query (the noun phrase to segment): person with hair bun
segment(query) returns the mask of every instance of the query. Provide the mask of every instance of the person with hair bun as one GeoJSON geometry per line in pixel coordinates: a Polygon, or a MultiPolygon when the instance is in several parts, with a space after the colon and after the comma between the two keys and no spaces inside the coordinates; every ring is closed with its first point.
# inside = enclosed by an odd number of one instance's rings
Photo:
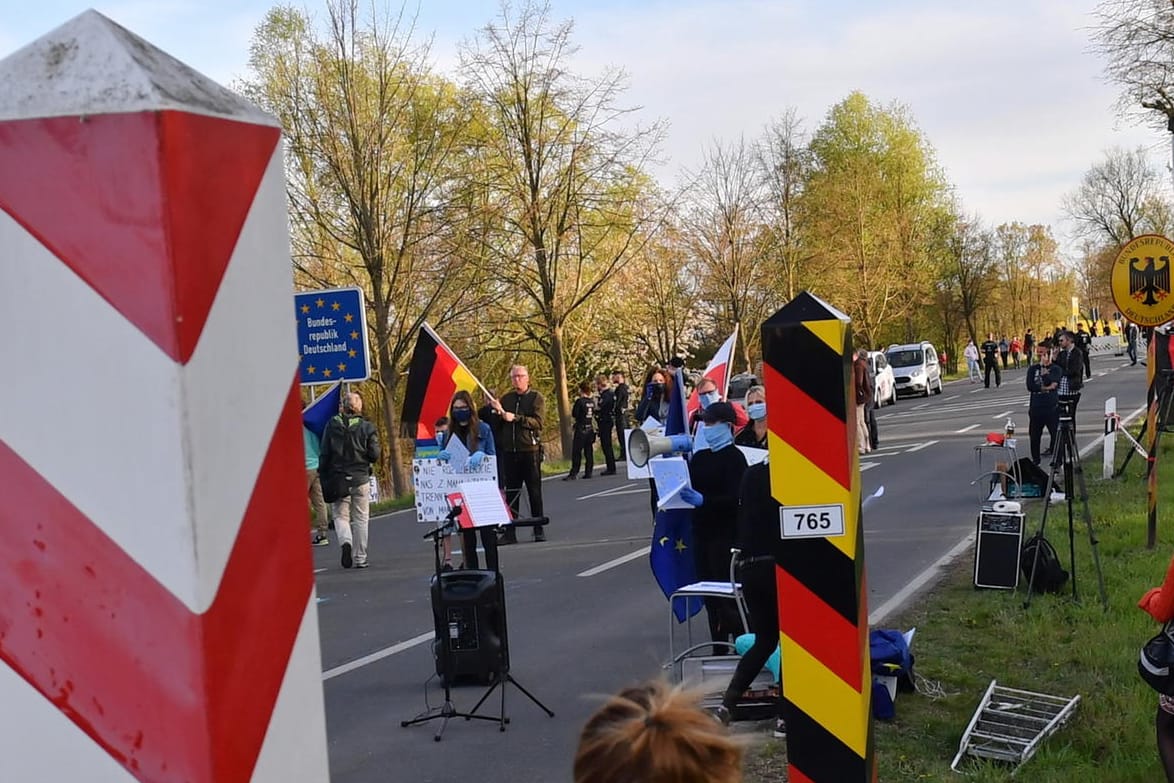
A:
{"type": "Polygon", "coordinates": [[[573,768],[574,783],[618,783],[622,782],[659,783],[738,783],[742,778],[743,743],[731,736],[726,728],[700,707],[700,694],[658,680],[625,689],[610,698],[590,717],[582,730],[573,768]]]}

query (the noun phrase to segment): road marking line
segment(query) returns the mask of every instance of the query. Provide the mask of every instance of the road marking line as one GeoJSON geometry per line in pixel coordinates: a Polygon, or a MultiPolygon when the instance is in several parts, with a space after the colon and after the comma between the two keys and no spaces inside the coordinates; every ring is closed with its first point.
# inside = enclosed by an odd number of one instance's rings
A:
{"type": "Polygon", "coordinates": [[[930,403],[923,403],[912,407],[911,410],[919,410],[928,407],[930,403]]]}
{"type": "Polygon", "coordinates": [[[977,428],[981,425],[978,424],[974,424],[955,431],[956,434],[966,433],[967,432],[977,428]]]}
{"type": "Polygon", "coordinates": [[[968,392],[971,394],[978,393],[984,391],[988,390],[987,389],[986,387],[981,387],[968,392]]]}
{"type": "Polygon", "coordinates": [[[578,500],[584,500],[599,497],[629,494],[640,492],[649,492],[648,485],[633,486],[626,483],[619,486],[597,492],[576,498],[578,500]]]}
{"type": "Polygon", "coordinates": [[[913,453],[938,443],[938,440],[929,440],[931,441],[924,442],[906,450],[905,453],[913,453]]]}
{"type": "Polygon", "coordinates": [[[314,569],[313,573],[315,574],[322,573],[328,570],[327,568],[320,568],[318,569],[314,569]]]}
{"type": "Polygon", "coordinates": [[[433,639],[435,633],[430,631],[413,638],[399,643],[333,668],[323,672],[322,678],[324,682],[350,672],[398,653],[417,646],[433,639]]]}
{"type": "Polygon", "coordinates": [[[577,498],[577,500],[581,500],[590,499],[598,497],[615,497],[624,495],[648,493],[650,489],[646,486],[641,487],[625,487],[624,489],[598,493],[577,498]]]}
{"type": "Polygon", "coordinates": [[[648,546],[632,552],[577,574],[578,577],[588,577],[593,576],[649,554],[652,548],[648,546]]]}
{"type": "Polygon", "coordinates": [[[990,418],[995,419],[999,419],[1008,416],[1013,415],[1014,411],[1012,410],[1007,410],[1003,412],[995,415],[990,418]]]}
{"type": "Polygon", "coordinates": [[[860,472],[864,472],[870,469],[879,465],[881,463],[866,462],[861,464],[859,468],[860,472]]]}
{"type": "Polygon", "coordinates": [[[951,395],[943,398],[943,402],[951,400],[956,399],[960,396],[958,395],[951,395]]]}

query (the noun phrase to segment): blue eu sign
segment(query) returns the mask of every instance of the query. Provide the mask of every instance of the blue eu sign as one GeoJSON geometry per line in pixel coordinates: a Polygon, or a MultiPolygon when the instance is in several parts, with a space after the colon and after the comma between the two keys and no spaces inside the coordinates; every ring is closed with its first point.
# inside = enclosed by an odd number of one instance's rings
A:
{"type": "Polygon", "coordinates": [[[300,363],[299,372],[301,385],[330,384],[339,381],[363,381],[370,376],[370,366],[362,291],[356,287],[295,293],[295,302],[300,363]]]}

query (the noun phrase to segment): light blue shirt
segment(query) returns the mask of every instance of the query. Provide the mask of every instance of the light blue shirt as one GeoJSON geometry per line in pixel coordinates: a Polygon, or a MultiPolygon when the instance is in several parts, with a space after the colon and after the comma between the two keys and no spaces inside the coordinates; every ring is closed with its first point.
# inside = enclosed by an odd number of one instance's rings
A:
{"type": "Polygon", "coordinates": [[[304,426],[303,429],[306,470],[317,470],[319,466],[320,440],[314,433],[304,426]]]}

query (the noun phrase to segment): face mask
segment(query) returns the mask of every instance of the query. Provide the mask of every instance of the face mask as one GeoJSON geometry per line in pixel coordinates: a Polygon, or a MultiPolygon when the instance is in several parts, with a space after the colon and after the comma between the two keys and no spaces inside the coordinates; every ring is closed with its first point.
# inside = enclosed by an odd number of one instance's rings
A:
{"type": "Polygon", "coordinates": [[[702,409],[708,408],[714,402],[718,401],[718,395],[715,390],[710,392],[700,393],[699,399],[702,409]]]}
{"type": "Polygon", "coordinates": [[[660,395],[664,393],[665,383],[650,383],[650,389],[654,395],[660,395]]]}
{"type": "Polygon", "coordinates": [[[705,439],[711,450],[717,451],[733,443],[734,437],[731,428],[727,425],[723,423],[716,423],[711,425],[707,425],[703,431],[705,439]]]}
{"type": "Polygon", "coordinates": [[[453,417],[456,422],[463,424],[469,422],[471,417],[471,411],[468,409],[457,409],[453,411],[453,417]]]}
{"type": "Polygon", "coordinates": [[[766,418],[766,402],[755,402],[757,403],[752,403],[747,406],[747,412],[750,418],[757,421],[766,418]]]}
{"type": "Polygon", "coordinates": [[[436,441],[438,446],[443,447],[448,434],[444,431],[438,431],[436,435],[436,441]]]}

